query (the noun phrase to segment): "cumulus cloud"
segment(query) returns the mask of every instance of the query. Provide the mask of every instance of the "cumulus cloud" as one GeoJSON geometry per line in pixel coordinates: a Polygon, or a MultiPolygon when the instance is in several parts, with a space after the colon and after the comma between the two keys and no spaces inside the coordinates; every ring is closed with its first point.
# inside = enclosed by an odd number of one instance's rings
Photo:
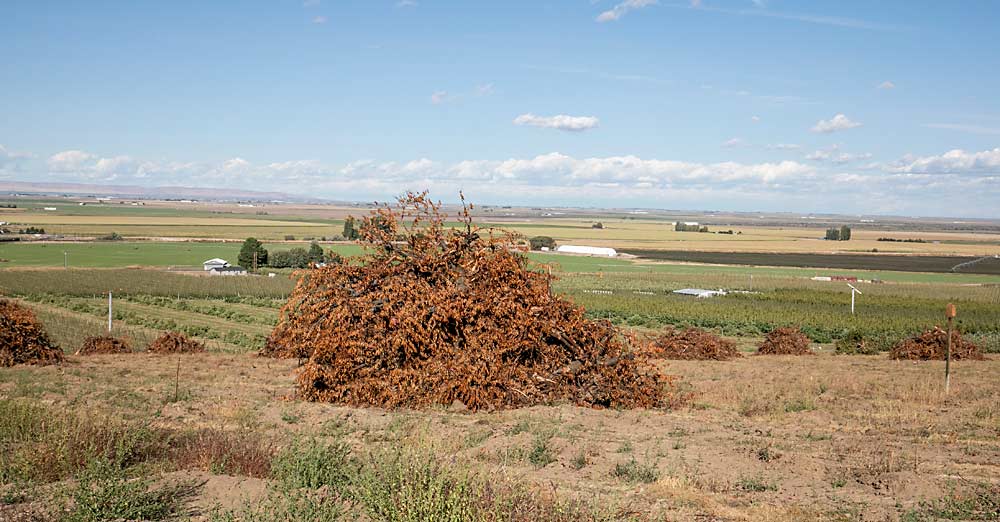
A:
{"type": "Polygon", "coordinates": [[[53,172],[73,172],[82,170],[90,166],[92,162],[98,158],[94,155],[78,150],[68,150],[54,154],[48,158],[47,163],[49,170],[53,172]]]}
{"type": "Polygon", "coordinates": [[[449,99],[449,95],[447,91],[440,90],[442,91],[436,91],[430,96],[430,100],[432,104],[438,105],[443,103],[449,99]]]}
{"type": "Polygon", "coordinates": [[[877,85],[878,90],[879,89],[888,90],[893,89],[895,88],[895,84],[891,81],[886,80],[888,81],[884,81],[877,85]]]}
{"type": "MultiPolygon", "coordinates": [[[[386,200],[406,190],[428,189],[447,198],[461,188],[481,203],[584,204],[639,206],[661,206],[671,201],[684,201],[687,208],[723,208],[747,210],[796,210],[852,212],[904,212],[908,214],[939,215],[1000,216],[996,201],[1000,201],[1000,148],[974,152],[954,150],[937,155],[904,157],[893,163],[866,163],[841,169],[843,162],[869,158],[871,154],[849,154],[833,146],[810,153],[811,161],[788,160],[756,163],[728,162],[709,163],[633,156],[577,157],[558,152],[505,159],[469,159],[445,163],[426,157],[403,161],[358,160],[343,165],[307,159],[259,164],[240,157],[214,162],[147,161],[126,155],[101,156],[80,150],[63,151],[49,157],[28,175],[52,181],[105,181],[146,186],[241,187],[358,200],[386,200]],[[830,195],[823,191],[832,183],[851,183],[850,195],[830,195]]],[[[9,151],[0,147],[0,158],[10,157],[9,151]]]]}
{"type": "Polygon", "coordinates": [[[861,160],[872,159],[872,153],[852,153],[842,152],[839,145],[833,145],[826,148],[817,150],[806,155],[805,158],[812,161],[827,162],[840,165],[861,160]]]}
{"type": "Polygon", "coordinates": [[[761,119],[759,116],[755,115],[751,117],[751,121],[756,122],[754,123],[761,121],[761,119]]]}
{"type": "Polygon", "coordinates": [[[723,142],[722,147],[725,148],[733,148],[741,146],[744,143],[742,139],[737,137],[735,137],[723,142]]]}
{"type": "Polygon", "coordinates": [[[951,150],[940,155],[917,157],[905,157],[898,161],[885,167],[887,171],[899,173],[944,174],[975,175],[983,174],[995,177],[1000,173],[1000,148],[977,152],[969,152],[959,149],[951,150]]]}
{"type": "Polygon", "coordinates": [[[854,128],[862,126],[862,123],[850,120],[848,117],[843,114],[838,113],[831,120],[820,120],[811,130],[816,133],[830,133],[854,128]]]}
{"type": "Polygon", "coordinates": [[[476,96],[488,96],[494,94],[494,85],[491,83],[487,83],[485,84],[481,84],[476,86],[475,91],[476,96]]]}
{"type": "Polygon", "coordinates": [[[599,122],[598,118],[591,116],[571,116],[567,115],[543,116],[538,116],[531,113],[528,113],[517,116],[513,121],[514,124],[554,129],[566,131],[579,132],[594,128],[598,126],[599,122]]]}
{"type": "Polygon", "coordinates": [[[328,19],[326,16],[321,15],[317,16],[316,16],[312,19],[312,23],[317,24],[323,24],[327,23],[328,19]]]}
{"type": "Polygon", "coordinates": [[[415,7],[419,5],[417,1],[413,0],[400,0],[394,5],[398,8],[415,7]]]}
{"type": "Polygon", "coordinates": [[[596,18],[596,22],[606,22],[618,20],[631,11],[640,9],[650,5],[656,4],[658,0],[625,0],[612,8],[599,14],[596,18]]]}

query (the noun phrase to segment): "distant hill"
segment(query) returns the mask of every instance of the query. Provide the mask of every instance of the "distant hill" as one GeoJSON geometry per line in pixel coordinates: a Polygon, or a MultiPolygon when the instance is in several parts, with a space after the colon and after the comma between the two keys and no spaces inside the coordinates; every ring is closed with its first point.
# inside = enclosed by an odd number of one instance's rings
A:
{"type": "Polygon", "coordinates": [[[222,200],[266,200],[299,201],[310,199],[279,192],[267,192],[233,189],[185,187],[146,187],[126,185],[106,185],[77,183],[5,181],[0,180],[0,192],[9,193],[25,193],[51,195],[72,195],[125,196],[135,198],[157,199],[178,198],[222,200]]]}

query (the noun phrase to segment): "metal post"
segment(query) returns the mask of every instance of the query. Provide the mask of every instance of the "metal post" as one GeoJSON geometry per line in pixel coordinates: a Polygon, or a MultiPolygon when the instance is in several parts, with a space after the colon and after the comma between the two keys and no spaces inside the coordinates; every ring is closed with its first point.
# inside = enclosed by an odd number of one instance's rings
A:
{"type": "Polygon", "coordinates": [[[64,253],[64,269],[68,269],[68,254],[65,250],[64,253]]]}
{"type": "Polygon", "coordinates": [[[852,298],[851,303],[851,314],[854,315],[855,311],[855,292],[852,288],[851,295],[852,298]]]}
{"type": "Polygon", "coordinates": [[[112,329],[112,293],[110,290],[108,293],[108,332],[110,336],[112,329]]]}

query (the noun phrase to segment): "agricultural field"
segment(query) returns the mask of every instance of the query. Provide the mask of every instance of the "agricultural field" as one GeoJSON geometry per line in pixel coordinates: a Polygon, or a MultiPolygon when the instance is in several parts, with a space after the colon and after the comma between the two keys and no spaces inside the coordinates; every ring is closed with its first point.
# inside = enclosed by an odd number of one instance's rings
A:
{"type": "MultiPolygon", "coordinates": [[[[559,403],[510,410],[470,412],[464,405],[387,409],[306,402],[295,399],[299,361],[258,357],[297,281],[287,269],[275,276],[214,277],[167,268],[197,266],[210,257],[235,259],[241,243],[212,241],[0,242],[0,294],[30,308],[68,359],[58,366],[0,367],[0,519],[43,519],[51,505],[79,506],[84,498],[95,511],[70,513],[73,520],[99,520],[126,505],[146,509],[137,517],[224,521],[296,518],[335,520],[421,520],[437,518],[488,520],[874,521],[987,520],[996,513],[1000,492],[994,478],[1000,474],[1000,360],[954,361],[950,394],[942,392],[943,362],[889,360],[885,352],[897,341],[941,324],[946,303],[958,305],[957,329],[989,353],[1000,353],[1000,275],[877,270],[725,265],[531,253],[529,268],[557,276],[551,292],[585,308],[587,319],[610,322],[640,343],[668,327],[697,326],[733,342],[746,356],[730,361],[655,361],[655,370],[669,379],[669,405],[654,408],[594,409],[559,403]],[[810,338],[813,356],[750,356],[765,334],[791,324],[810,338]],[[85,337],[107,333],[108,291],[113,295],[111,332],[139,350],[135,354],[77,356],[85,337]],[[165,330],[178,331],[206,345],[206,354],[154,356],[144,349],[165,330]],[[854,315],[850,311],[850,289],[843,283],[811,281],[810,276],[832,274],[887,281],[883,284],[862,284],[854,315]],[[725,288],[735,292],[710,300],[672,294],[686,287],[725,288]],[[864,338],[876,355],[838,354],[838,340],[864,338]]],[[[363,252],[353,243],[323,243],[349,258],[363,252]]],[[[574,224],[550,228],[525,226],[525,230],[574,234],[574,224]]],[[[267,242],[272,252],[306,243],[267,242]]]]}

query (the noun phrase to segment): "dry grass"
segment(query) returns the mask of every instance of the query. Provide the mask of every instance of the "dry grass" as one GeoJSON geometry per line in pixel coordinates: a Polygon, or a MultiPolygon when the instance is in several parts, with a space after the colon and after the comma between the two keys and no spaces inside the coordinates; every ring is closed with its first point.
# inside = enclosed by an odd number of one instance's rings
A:
{"type": "Polygon", "coordinates": [[[696,394],[690,406],[674,411],[597,411],[567,406],[543,406],[504,412],[460,413],[441,408],[428,411],[391,411],[286,401],[293,392],[295,362],[216,354],[196,354],[182,367],[179,401],[163,401],[164,395],[172,395],[175,358],[143,357],[76,358],[61,367],[16,368],[0,373],[0,397],[19,395],[65,407],[81,404],[127,418],[146,418],[153,412],[156,426],[188,433],[189,448],[173,455],[185,468],[263,477],[271,448],[259,441],[283,441],[297,435],[343,438],[353,449],[423,447],[461,469],[484,472],[535,487],[564,499],[589,498],[614,507],[616,512],[660,512],[669,520],[855,520],[864,515],[889,520],[928,501],[948,496],[950,475],[981,483],[1000,474],[1000,385],[996,380],[1000,361],[954,362],[951,395],[943,395],[943,362],[897,362],[861,356],[749,357],[722,364],[694,361],[658,362],[664,373],[683,376],[682,387],[696,394]],[[652,484],[615,477],[616,466],[633,460],[659,476],[652,484]],[[296,422],[285,421],[293,410],[296,422]]]}

